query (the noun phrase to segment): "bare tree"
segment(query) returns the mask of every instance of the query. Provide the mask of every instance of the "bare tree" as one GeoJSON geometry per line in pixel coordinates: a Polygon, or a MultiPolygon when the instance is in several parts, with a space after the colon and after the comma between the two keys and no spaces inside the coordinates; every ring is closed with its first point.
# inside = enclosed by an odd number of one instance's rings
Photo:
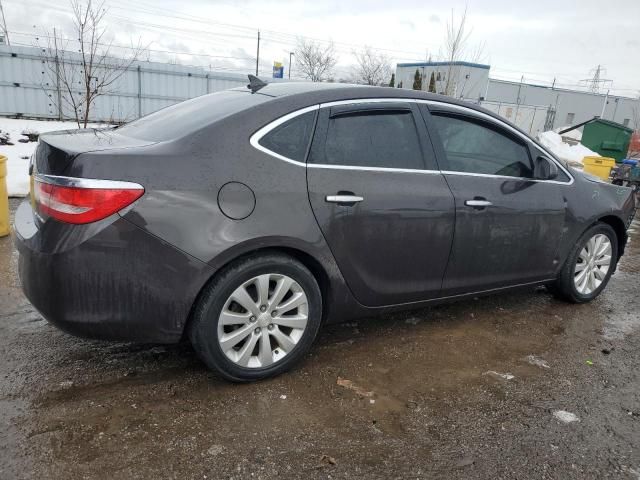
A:
{"type": "Polygon", "coordinates": [[[112,55],[113,42],[105,39],[106,28],[102,25],[107,11],[103,1],[96,3],[92,0],[82,3],[78,0],[71,0],[74,41],[65,39],[54,30],[53,35],[47,35],[47,45],[43,50],[43,60],[46,66],[47,83],[56,89],[56,98],[49,94],[53,104],[57,106],[59,112],[71,111],[78,127],[86,128],[90,117],[91,109],[98,98],[113,92],[115,84],[139,57],[144,50],[139,44],[129,48],[129,55],[118,57],[112,55]],[[74,47],[72,52],[70,44],[74,47]]]}
{"type": "Polygon", "coordinates": [[[378,86],[388,84],[388,80],[392,73],[392,69],[390,60],[386,55],[378,53],[369,46],[365,46],[363,50],[359,52],[353,52],[357,62],[353,72],[355,83],[378,86]]]}
{"type": "Polygon", "coordinates": [[[338,60],[336,54],[333,42],[329,42],[325,48],[319,42],[298,38],[297,45],[294,53],[298,70],[302,72],[305,77],[313,82],[319,82],[329,78],[338,60]]]}
{"type": "Polygon", "coordinates": [[[483,46],[481,45],[470,49],[469,40],[472,30],[467,31],[466,23],[467,19],[467,7],[458,21],[456,21],[453,9],[450,22],[447,21],[445,42],[444,49],[445,49],[444,56],[448,65],[446,74],[444,90],[443,93],[448,96],[455,96],[461,70],[453,64],[460,61],[478,62],[482,56],[483,46]]]}

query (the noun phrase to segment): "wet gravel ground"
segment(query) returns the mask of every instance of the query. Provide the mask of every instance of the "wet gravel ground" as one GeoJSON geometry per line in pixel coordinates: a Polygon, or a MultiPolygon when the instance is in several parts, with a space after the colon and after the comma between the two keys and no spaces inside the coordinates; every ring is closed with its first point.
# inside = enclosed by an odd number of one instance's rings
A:
{"type": "Polygon", "coordinates": [[[187,344],[167,346],[93,342],[74,338],[48,325],[22,296],[16,272],[17,255],[9,238],[0,241],[0,478],[104,478],[185,479],[238,478],[538,478],[563,479],[640,478],[640,225],[636,220],[627,253],[605,292],[592,304],[577,306],[556,301],[543,289],[513,293],[325,328],[311,354],[298,369],[272,380],[246,385],[227,384],[206,370],[187,344]]]}

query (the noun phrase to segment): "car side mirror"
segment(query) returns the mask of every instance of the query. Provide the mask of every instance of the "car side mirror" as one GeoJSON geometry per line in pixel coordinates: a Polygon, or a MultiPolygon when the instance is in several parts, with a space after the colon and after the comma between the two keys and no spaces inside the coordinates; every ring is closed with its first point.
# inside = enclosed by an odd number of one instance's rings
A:
{"type": "Polygon", "coordinates": [[[534,176],[536,179],[547,180],[552,180],[558,177],[559,172],[557,164],[548,158],[543,156],[540,156],[536,158],[534,166],[534,176]]]}

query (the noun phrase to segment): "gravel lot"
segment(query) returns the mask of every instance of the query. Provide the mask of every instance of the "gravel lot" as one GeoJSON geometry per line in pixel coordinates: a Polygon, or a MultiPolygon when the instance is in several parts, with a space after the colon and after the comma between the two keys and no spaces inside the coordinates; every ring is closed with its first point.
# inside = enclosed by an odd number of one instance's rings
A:
{"type": "Polygon", "coordinates": [[[187,479],[224,478],[551,478],[555,479],[640,478],[640,226],[636,220],[627,253],[606,291],[592,304],[577,306],[555,301],[544,289],[479,299],[402,314],[324,328],[313,351],[298,369],[272,380],[248,385],[227,384],[206,370],[188,344],[164,346],[93,342],[74,338],[48,325],[21,294],[16,271],[17,255],[9,237],[0,242],[0,478],[104,478],[187,479]]]}

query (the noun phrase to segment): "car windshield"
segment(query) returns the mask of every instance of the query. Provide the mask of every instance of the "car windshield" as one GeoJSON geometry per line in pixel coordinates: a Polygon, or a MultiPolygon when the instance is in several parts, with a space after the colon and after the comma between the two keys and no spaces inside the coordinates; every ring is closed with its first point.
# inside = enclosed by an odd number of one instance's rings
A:
{"type": "Polygon", "coordinates": [[[124,125],[117,130],[120,134],[134,138],[156,142],[170,140],[182,137],[225,117],[268,101],[271,97],[240,90],[228,90],[194,98],[165,108],[124,125]]]}

